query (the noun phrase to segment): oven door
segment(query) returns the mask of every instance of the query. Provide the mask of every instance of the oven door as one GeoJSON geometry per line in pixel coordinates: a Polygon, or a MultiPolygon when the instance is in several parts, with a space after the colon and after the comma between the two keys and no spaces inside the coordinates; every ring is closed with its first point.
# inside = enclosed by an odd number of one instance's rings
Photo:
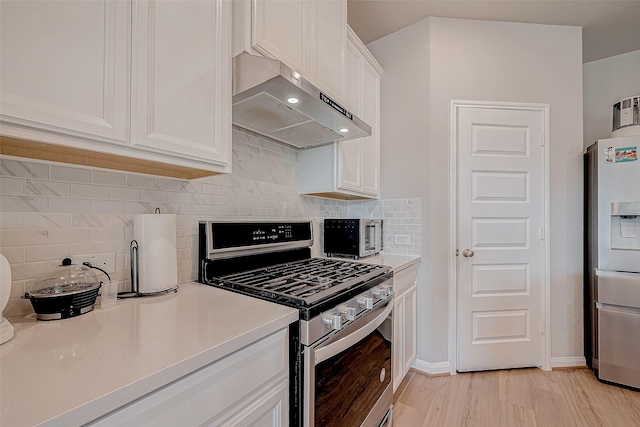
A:
{"type": "Polygon", "coordinates": [[[381,233],[379,221],[371,220],[361,220],[360,224],[360,235],[359,256],[362,257],[375,254],[379,251],[380,232],[381,233]]]}
{"type": "Polygon", "coordinates": [[[389,298],[384,305],[379,306],[330,339],[315,346],[305,348],[304,399],[304,426],[343,426],[347,427],[372,426],[377,427],[389,417],[393,398],[391,380],[391,352],[393,330],[391,314],[393,307],[393,298],[389,298]]]}

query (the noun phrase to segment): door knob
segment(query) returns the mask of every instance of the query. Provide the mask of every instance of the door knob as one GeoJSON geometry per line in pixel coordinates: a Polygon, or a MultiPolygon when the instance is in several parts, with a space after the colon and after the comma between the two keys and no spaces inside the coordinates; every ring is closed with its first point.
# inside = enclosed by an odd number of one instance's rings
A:
{"type": "Polygon", "coordinates": [[[473,257],[475,255],[474,251],[473,251],[469,249],[464,249],[462,253],[463,256],[469,258],[473,257]]]}

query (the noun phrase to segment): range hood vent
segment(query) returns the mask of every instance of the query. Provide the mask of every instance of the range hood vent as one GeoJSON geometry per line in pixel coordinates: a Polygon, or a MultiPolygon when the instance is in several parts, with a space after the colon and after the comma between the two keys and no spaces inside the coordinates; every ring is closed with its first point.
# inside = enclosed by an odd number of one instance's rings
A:
{"type": "Polygon", "coordinates": [[[244,52],[233,58],[233,101],[232,120],[233,124],[298,148],[307,148],[333,142],[365,137],[371,135],[371,127],[344,108],[280,61],[252,55],[244,52]]]}

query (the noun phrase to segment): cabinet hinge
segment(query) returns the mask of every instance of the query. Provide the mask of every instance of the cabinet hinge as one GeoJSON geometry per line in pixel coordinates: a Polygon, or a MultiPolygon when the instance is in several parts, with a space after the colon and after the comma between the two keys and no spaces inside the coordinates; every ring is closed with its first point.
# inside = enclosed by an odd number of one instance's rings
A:
{"type": "Polygon", "coordinates": [[[541,322],[540,326],[540,330],[541,334],[545,334],[545,322],[541,322]]]}
{"type": "Polygon", "coordinates": [[[545,240],[545,230],[544,226],[541,226],[540,229],[540,238],[541,240],[545,240]]]}
{"type": "Polygon", "coordinates": [[[540,138],[540,146],[544,146],[545,144],[545,137],[543,133],[540,138]]]}
{"type": "Polygon", "coordinates": [[[459,251],[460,250],[456,249],[456,254],[455,252],[456,256],[459,256],[459,251]]]}

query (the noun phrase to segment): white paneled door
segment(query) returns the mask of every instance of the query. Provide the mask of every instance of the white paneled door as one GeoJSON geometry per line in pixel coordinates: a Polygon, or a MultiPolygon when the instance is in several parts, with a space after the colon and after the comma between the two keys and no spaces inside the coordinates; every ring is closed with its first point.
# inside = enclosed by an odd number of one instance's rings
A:
{"type": "Polygon", "coordinates": [[[544,242],[545,208],[545,192],[544,153],[546,121],[545,109],[539,108],[528,109],[505,106],[471,105],[458,107],[455,116],[455,133],[457,140],[457,347],[457,371],[468,371],[537,366],[543,366],[543,297],[545,274],[545,246],[544,242]]]}

